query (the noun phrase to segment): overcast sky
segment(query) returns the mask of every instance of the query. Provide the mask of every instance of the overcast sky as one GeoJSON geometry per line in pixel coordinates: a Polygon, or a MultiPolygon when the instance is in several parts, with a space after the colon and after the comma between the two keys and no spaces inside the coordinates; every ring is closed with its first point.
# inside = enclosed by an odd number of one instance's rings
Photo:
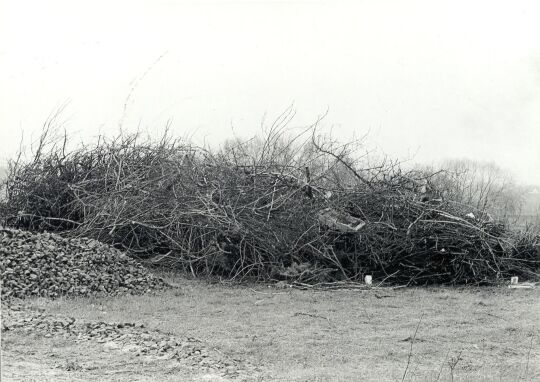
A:
{"type": "Polygon", "coordinates": [[[23,130],[25,142],[35,139],[48,114],[69,100],[61,117],[73,139],[86,141],[99,134],[115,134],[120,123],[124,130],[159,131],[171,118],[173,131],[179,135],[194,134],[197,139],[217,142],[233,135],[253,135],[259,130],[264,114],[270,120],[293,102],[297,113],[293,126],[309,124],[328,109],[323,125],[343,140],[369,132],[370,142],[393,157],[414,157],[415,161],[427,163],[447,158],[467,158],[494,162],[514,172],[520,181],[540,184],[540,1],[520,1],[392,1],[388,0],[368,1],[178,1],[148,0],[142,1],[0,0],[0,158],[10,157],[17,151],[23,130]]]}

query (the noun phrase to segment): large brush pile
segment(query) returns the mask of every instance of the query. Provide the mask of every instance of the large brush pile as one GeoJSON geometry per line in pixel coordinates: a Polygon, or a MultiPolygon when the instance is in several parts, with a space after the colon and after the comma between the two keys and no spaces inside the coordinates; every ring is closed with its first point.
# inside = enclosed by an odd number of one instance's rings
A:
{"type": "Polygon", "coordinates": [[[441,190],[429,189],[429,174],[402,171],[398,164],[383,161],[377,164],[352,159],[358,157],[351,145],[339,146],[311,135],[301,145],[302,135],[286,140],[281,129],[287,120],[277,121],[264,140],[230,143],[218,151],[208,151],[178,141],[142,142],[134,135],[65,153],[62,145],[46,146],[44,138],[32,162],[12,164],[7,184],[6,224],[32,230],[56,230],[75,237],[87,236],[120,247],[139,256],[152,257],[155,262],[185,269],[195,275],[216,274],[236,280],[247,277],[262,280],[285,279],[309,283],[362,279],[366,273],[390,283],[422,284],[427,283],[488,283],[516,275],[527,279],[538,278],[540,262],[536,236],[513,232],[484,213],[440,198],[441,190]]]}
{"type": "Polygon", "coordinates": [[[162,289],[165,285],[164,281],[149,274],[147,270],[134,260],[129,258],[116,249],[91,239],[64,238],[55,234],[45,233],[39,234],[9,229],[0,229],[0,273],[2,281],[2,298],[14,297],[21,298],[32,296],[56,297],[63,296],[87,296],[99,294],[114,295],[120,293],[141,293],[156,289],[162,289]]]}

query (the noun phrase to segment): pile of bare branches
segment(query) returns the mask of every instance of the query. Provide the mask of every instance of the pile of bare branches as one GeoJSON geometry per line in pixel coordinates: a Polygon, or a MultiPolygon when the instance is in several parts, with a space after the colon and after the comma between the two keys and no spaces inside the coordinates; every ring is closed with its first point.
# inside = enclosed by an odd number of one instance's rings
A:
{"type": "Polygon", "coordinates": [[[515,275],[528,279],[538,279],[540,262],[536,236],[517,233],[472,208],[440,198],[441,192],[430,188],[430,174],[403,171],[398,163],[382,159],[373,163],[360,144],[341,145],[316,135],[314,125],[291,135],[284,130],[293,114],[290,109],[267,130],[264,138],[245,141],[229,141],[218,150],[210,150],[164,136],[160,141],[142,140],[139,135],[123,136],[66,152],[64,141],[49,142],[46,131],[31,161],[13,161],[6,184],[7,202],[3,205],[6,225],[25,229],[57,231],[69,236],[90,237],[126,250],[131,254],[160,264],[182,268],[196,275],[215,274],[235,280],[243,279],[270,280],[284,279],[305,283],[361,280],[366,273],[393,284],[461,283],[490,283],[515,275]]]}

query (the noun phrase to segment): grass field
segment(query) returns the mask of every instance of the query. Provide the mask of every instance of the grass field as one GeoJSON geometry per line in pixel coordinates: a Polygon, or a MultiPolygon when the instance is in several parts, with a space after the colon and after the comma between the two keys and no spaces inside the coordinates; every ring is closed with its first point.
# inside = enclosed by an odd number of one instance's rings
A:
{"type": "MultiPolygon", "coordinates": [[[[105,321],[133,321],[182,337],[196,337],[223,354],[259,365],[262,371],[255,380],[271,381],[540,381],[540,338],[538,334],[540,313],[539,290],[512,290],[505,288],[414,288],[369,290],[342,290],[326,291],[271,288],[267,286],[230,286],[176,277],[171,279],[179,288],[153,295],[49,301],[44,299],[30,300],[31,305],[52,314],[63,314],[86,320],[105,321]]],[[[3,340],[8,342],[3,361],[15,363],[28,361],[23,355],[32,349],[33,364],[49,365],[95,359],[97,369],[65,371],[50,380],[95,380],[133,381],[214,380],[173,370],[158,363],[100,351],[100,343],[92,347],[41,338],[32,340],[13,334],[7,334],[3,340]]]]}

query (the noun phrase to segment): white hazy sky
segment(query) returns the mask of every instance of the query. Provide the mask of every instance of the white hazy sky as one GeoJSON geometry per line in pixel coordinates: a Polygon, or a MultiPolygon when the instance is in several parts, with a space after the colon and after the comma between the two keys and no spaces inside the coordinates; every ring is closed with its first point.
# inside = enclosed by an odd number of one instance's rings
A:
{"type": "Polygon", "coordinates": [[[371,142],[393,157],[411,157],[421,163],[461,157],[494,162],[513,171],[520,181],[540,184],[540,1],[486,1],[390,1],[262,1],[68,0],[0,0],[0,158],[10,157],[17,151],[23,130],[26,143],[36,138],[46,117],[57,107],[70,101],[61,118],[73,139],[86,141],[99,134],[115,134],[121,122],[124,130],[158,131],[172,118],[172,130],[179,135],[191,134],[214,143],[232,135],[232,126],[236,135],[253,135],[259,130],[264,113],[271,119],[293,102],[298,113],[293,125],[307,125],[328,109],[324,125],[333,128],[334,136],[343,140],[369,132],[371,142]]]}

